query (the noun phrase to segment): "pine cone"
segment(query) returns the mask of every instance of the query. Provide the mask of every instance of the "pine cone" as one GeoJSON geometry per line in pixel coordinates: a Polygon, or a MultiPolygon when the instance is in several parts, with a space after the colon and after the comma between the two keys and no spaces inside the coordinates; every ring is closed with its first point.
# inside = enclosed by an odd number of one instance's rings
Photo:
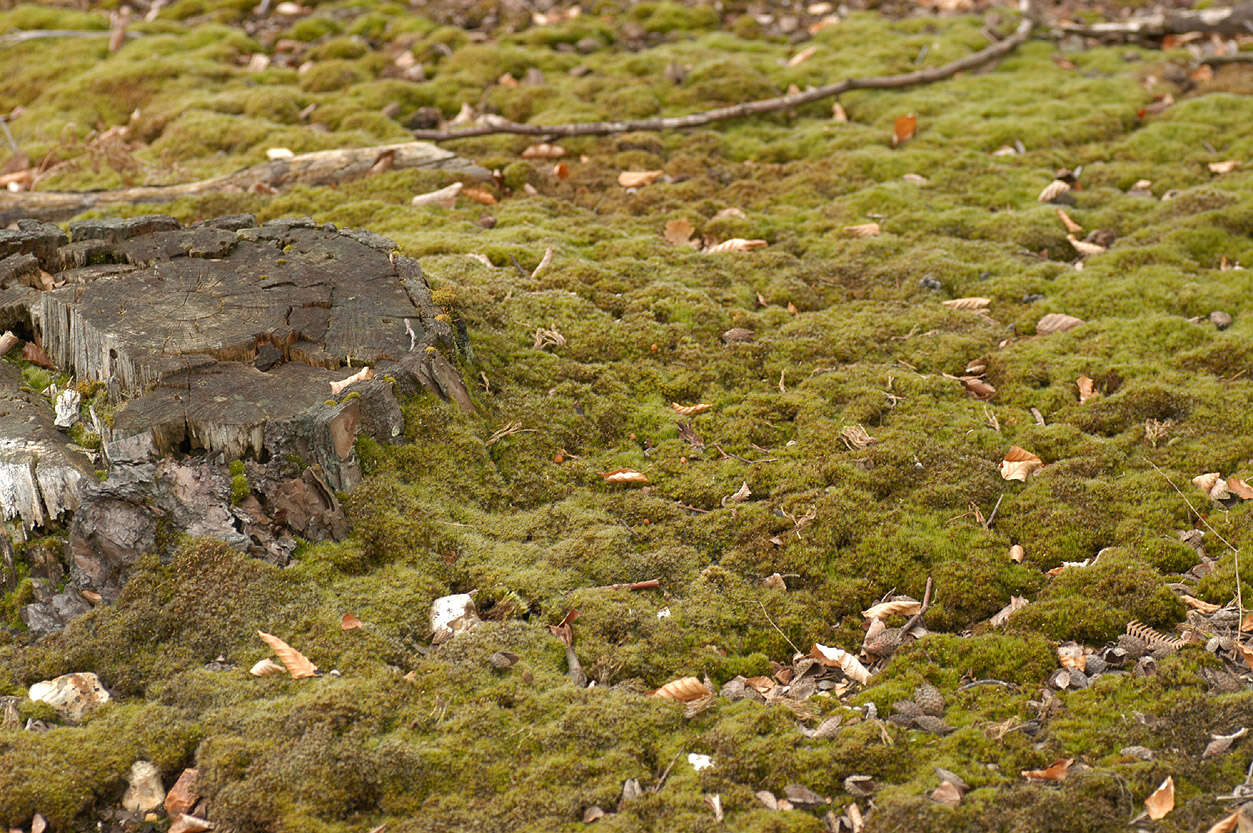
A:
{"type": "Polygon", "coordinates": [[[954,728],[938,717],[923,714],[914,718],[914,726],[923,731],[939,735],[946,735],[954,731],[954,728]]]}
{"type": "Polygon", "coordinates": [[[924,714],[935,716],[941,716],[945,709],[945,700],[939,689],[928,683],[924,683],[914,690],[914,701],[920,708],[924,714]]]}

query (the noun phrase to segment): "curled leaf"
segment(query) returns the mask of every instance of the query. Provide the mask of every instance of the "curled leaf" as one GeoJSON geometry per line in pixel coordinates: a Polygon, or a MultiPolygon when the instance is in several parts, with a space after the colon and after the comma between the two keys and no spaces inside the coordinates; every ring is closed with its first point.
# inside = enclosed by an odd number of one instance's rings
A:
{"type": "Polygon", "coordinates": [[[700,403],[688,406],[681,405],[673,401],[671,406],[675,413],[686,416],[695,415],[710,410],[713,406],[708,403],[700,403]]]}
{"type": "Polygon", "coordinates": [[[1084,671],[1086,667],[1086,656],[1083,647],[1074,642],[1069,642],[1062,645],[1057,648],[1057,654],[1060,665],[1065,668],[1084,671]]]}
{"type": "Polygon", "coordinates": [[[1075,222],[1062,208],[1057,208],[1057,215],[1070,234],[1077,234],[1083,231],[1082,226],[1075,222]]]}
{"type": "Polygon", "coordinates": [[[267,657],[260,660],[251,667],[249,673],[258,677],[265,677],[285,674],[286,670],[280,665],[272,659],[267,657]]]}
{"type": "Polygon", "coordinates": [[[1051,202],[1063,194],[1069,191],[1071,187],[1066,181],[1056,179],[1046,186],[1036,199],[1040,202],[1051,202]]]}
{"type": "Polygon", "coordinates": [[[984,297],[966,297],[942,301],[941,303],[948,308],[958,310],[979,310],[987,307],[991,299],[984,297]]]}
{"type": "Polygon", "coordinates": [[[996,395],[996,390],[994,386],[987,382],[975,376],[963,376],[958,379],[969,394],[975,399],[984,400],[990,399],[996,395]]]}
{"type": "Polygon", "coordinates": [[[1019,544],[1015,544],[1010,547],[1009,554],[1010,559],[1015,563],[1021,564],[1025,557],[1025,549],[1019,544]]]}
{"type": "Polygon", "coordinates": [[[897,147],[910,139],[915,135],[917,127],[917,119],[916,115],[911,113],[900,116],[895,119],[893,124],[892,147],[897,147]]]}
{"type": "Polygon", "coordinates": [[[1210,472],[1195,476],[1191,482],[1213,500],[1218,501],[1230,498],[1231,494],[1227,482],[1216,472],[1210,472]]]}
{"type": "Polygon", "coordinates": [[[463,184],[458,182],[437,190],[412,197],[411,205],[418,206],[434,205],[450,209],[455,207],[457,195],[462,191],[463,184]]]}
{"type": "Polygon", "coordinates": [[[991,617],[989,624],[993,627],[999,627],[1005,624],[1010,616],[1015,612],[1029,604],[1028,600],[1024,597],[1020,596],[1011,596],[1010,602],[1003,608],[991,617]]]}
{"type": "Polygon", "coordinates": [[[692,676],[675,679],[652,692],[651,696],[688,703],[714,694],[699,678],[692,676]]]}
{"type": "Polygon", "coordinates": [[[1000,465],[1000,474],[1004,480],[1026,481],[1028,477],[1043,466],[1042,458],[1015,445],[1010,448],[1000,465]]]}
{"type": "Polygon", "coordinates": [[[1073,248],[1082,255],[1089,256],[1100,254],[1107,251],[1106,247],[1077,239],[1073,234],[1068,234],[1067,239],[1073,248]]]}
{"type": "Polygon", "coordinates": [[[657,180],[664,173],[660,170],[654,170],[652,171],[624,171],[619,174],[618,179],[619,185],[626,188],[647,186],[657,180]]]}
{"type": "Polygon", "coordinates": [[[691,223],[684,219],[675,219],[667,222],[665,226],[664,239],[669,243],[673,245],[691,245],[691,237],[695,230],[691,223]]]}
{"type": "Polygon", "coordinates": [[[1150,819],[1159,820],[1163,818],[1174,809],[1175,795],[1173,776],[1168,776],[1162,783],[1144,802],[1150,819]]]}
{"type": "Polygon", "coordinates": [[[521,155],[523,159],[557,159],[566,155],[565,149],[560,145],[544,143],[540,143],[526,148],[521,155]]]}
{"type": "Polygon", "coordinates": [[[810,656],[824,666],[829,667],[838,667],[846,676],[855,681],[864,684],[869,682],[871,675],[870,671],[853,655],[837,647],[825,646],[819,643],[815,643],[810,656]]]}
{"type": "Polygon", "coordinates": [[[843,230],[854,237],[864,238],[876,236],[881,233],[881,228],[879,224],[874,221],[869,223],[847,226],[843,230]]]}
{"type": "Polygon", "coordinates": [[[1095,381],[1083,374],[1076,380],[1080,405],[1097,394],[1095,388],[1095,381]]]}
{"type": "Polygon", "coordinates": [[[466,188],[461,191],[462,195],[474,201],[484,205],[494,205],[499,202],[494,195],[487,191],[482,189],[466,188]]]}
{"type": "Polygon", "coordinates": [[[792,67],[799,65],[814,55],[817,51],[817,46],[810,46],[800,51],[787,61],[787,66],[792,67]]]}
{"type": "Polygon", "coordinates": [[[635,483],[646,484],[649,482],[646,476],[637,471],[626,469],[621,469],[610,472],[601,473],[601,475],[608,483],[635,483]]]}
{"type": "Polygon", "coordinates": [[[345,613],[342,618],[341,625],[341,629],[345,631],[362,628],[363,624],[357,617],[350,613],[345,613]]]}
{"type": "Polygon", "coordinates": [[[878,603],[861,612],[862,616],[869,619],[878,620],[886,619],[896,615],[911,616],[919,612],[921,608],[921,603],[915,599],[905,597],[878,603]]]}
{"type": "Polygon", "coordinates": [[[1054,781],[1063,781],[1075,759],[1059,759],[1044,769],[1030,770],[1021,771],[1022,776],[1031,780],[1054,781]]]}
{"type": "Polygon", "coordinates": [[[765,240],[757,239],[731,238],[723,242],[709,247],[704,250],[704,254],[715,254],[731,252],[746,252],[765,247],[769,243],[765,240]]]}
{"type": "Polygon", "coordinates": [[[1220,162],[1209,163],[1207,167],[1212,172],[1218,174],[1224,174],[1232,172],[1242,165],[1242,161],[1238,160],[1228,160],[1220,162]]]}
{"type": "Polygon", "coordinates": [[[257,631],[258,635],[275,653],[294,679],[301,679],[317,676],[317,667],[302,654],[278,637],[261,631],[257,631]]]}
{"type": "Polygon", "coordinates": [[[1242,479],[1232,476],[1227,479],[1227,488],[1231,494],[1243,500],[1253,500],[1253,488],[1242,479]]]}

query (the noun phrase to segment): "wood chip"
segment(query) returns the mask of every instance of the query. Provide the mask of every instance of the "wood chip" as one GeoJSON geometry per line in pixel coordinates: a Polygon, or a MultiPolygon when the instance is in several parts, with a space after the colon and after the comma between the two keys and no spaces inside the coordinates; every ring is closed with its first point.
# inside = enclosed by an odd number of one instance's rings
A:
{"type": "Polygon", "coordinates": [[[628,188],[636,188],[646,186],[652,183],[662,176],[663,171],[659,170],[651,171],[624,171],[619,174],[618,179],[618,184],[623,187],[628,188]]]}
{"type": "Polygon", "coordinates": [[[1078,390],[1078,397],[1080,405],[1097,395],[1094,380],[1084,375],[1079,377],[1076,382],[1078,390]]]}

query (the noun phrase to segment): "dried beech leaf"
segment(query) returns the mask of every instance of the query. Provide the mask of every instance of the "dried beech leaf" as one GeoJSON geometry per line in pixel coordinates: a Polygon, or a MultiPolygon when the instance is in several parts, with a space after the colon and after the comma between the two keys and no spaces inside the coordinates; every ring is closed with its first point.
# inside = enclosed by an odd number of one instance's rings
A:
{"type": "Polygon", "coordinates": [[[728,218],[746,219],[746,214],[740,209],[736,207],[728,207],[717,212],[711,219],[711,221],[716,221],[728,218]]]}
{"type": "Polygon", "coordinates": [[[814,55],[817,51],[817,46],[810,46],[800,51],[787,61],[787,67],[794,67],[804,62],[814,55]]]}
{"type": "Polygon", "coordinates": [[[1010,547],[1009,554],[1010,559],[1015,563],[1021,564],[1025,557],[1025,550],[1020,544],[1015,544],[1010,547]]]}
{"type": "Polygon", "coordinates": [[[975,376],[963,376],[958,379],[969,394],[976,399],[981,400],[986,400],[995,396],[996,390],[991,384],[975,376]]]}
{"type": "Polygon", "coordinates": [[[860,425],[847,426],[839,433],[842,440],[850,450],[861,450],[878,441],[877,439],[869,435],[865,428],[860,425]]]}
{"type": "Polygon", "coordinates": [[[739,489],[734,493],[726,497],[722,498],[721,502],[723,506],[733,503],[741,503],[747,500],[752,494],[745,480],[739,489]]]}
{"type": "Polygon", "coordinates": [[[1073,234],[1068,234],[1067,239],[1073,248],[1082,255],[1089,256],[1101,254],[1107,251],[1106,247],[1077,239],[1073,234]]]}
{"type": "Polygon", "coordinates": [[[911,113],[900,116],[895,119],[893,124],[892,147],[897,147],[910,139],[915,135],[917,127],[917,119],[916,115],[911,113]]]}
{"type": "Polygon", "coordinates": [[[1222,608],[1221,605],[1203,601],[1190,595],[1184,594],[1180,598],[1188,607],[1199,611],[1205,614],[1213,613],[1222,608]]]}
{"type": "Polygon", "coordinates": [[[854,237],[864,238],[876,236],[881,233],[881,228],[879,224],[875,222],[872,222],[863,224],[847,226],[843,230],[854,237]]]}
{"type": "Polygon", "coordinates": [[[268,633],[257,631],[258,636],[273,650],[293,678],[298,679],[313,677],[317,675],[317,667],[304,656],[281,639],[268,633]]]}
{"type": "Polygon", "coordinates": [[[1242,166],[1242,161],[1238,160],[1229,160],[1220,162],[1210,163],[1207,166],[1211,172],[1218,174],[1225,174],[1233,171],[1242,166]]]}
{"type": "Polygon", "coordinates": [[[1243,727],[1236,732],[1229,734],[1211,734],[1211,740],[1203,752],[1202,758],[1209,758],[1223,753],[1227,751],[1235,741],[1247,735],[1249,731],[1247,727],[1243,727]]]}
{"type": "Polygon", "coordinates": [[[825,646],[816,642],[810,656],[823,665],[829,667],[838,667],[847,677],[865,685],[869,682],[871,675],[868,669],[853,655],[837,647],[825,646]]]}
{"type": "Polygon", "coordinates": [[[704,254],[714,254],[730,252],[746,252],[765,247],[769,244],[766,240],[757,239],[732,238],[715,245],[710,246],[704,250],[704,254]]]}
{"type": "Polygon", "coordinates": [[[772,589],[787,590],[786,581],[780,573],[776,572],[762,580],[763,585],[772,589]]]}
{"type": "Polygon", "coordinates": [[[357,617],[350,613],[345,613],[342,618],[341,629],[346,631],[360,628],[364,625],[357,617]]]}
{"type": "Polygon", "coordinates": [[[652,171],[624,171],[619,174],[618,179],[618,184],[623,187],[628,188],[645,186],[654,182],[662,175],[663,171],[659,170],[652,171]]]}
{"type": "Polygon", "coordinates": [[[1226,482],[1229,492],[1242,500],[1253,500],[1253,487],[1251,487],[1243,480],[1234,476],[1227,478],[1226,482]]]}
{"type": "Polygon", "coordinates": [[[1075,759],[1059,759],[1044,769],[1030,770],[1021,771],[1022,776],[1031,780],[1060,781],[1065,779],[1075,759]]]}
{"type": "Polygon", "coordinates": [[[249,673],[258,677],[265,677],[286,674],[286,669],[272,659],[267,657],[254,664],[250,669],[249,673]]]}
{"type": "Polygon", "coordinates": [[[637,471],[626,469],[621,469],[610,472],[601,473],[601,475],[608,483],[635,483],[646,484],[649,482],[645,475],[637,471]]]}
{"type": "Polygon", "coordinates": [[[771,677],[765,676],[754,676],[746,679],[745,684],[764,695],[774,688],[777,684],[771,677]]]}
{"type": "Polygon", "coordinates": [[[544,143],[540,143],[526,148],[521,155],[523,159],[557,159],[566,155],[565,149],[559,145],[544,143]]]}
{"type": "Polygon", "coordinates": [[[651,696],[688,703],[714,694],[698,677],[690,676],[677,679],[666,684],[654,691],[651,696]]]}
{"type": "Polygon", "coordinates": [[[1066,314],[1056,313],[1051,313],[1042,317],[1037,323],[1036,330],[1038,335],[1045,335],[1067,331],[1086,323],[1081,319],[1066,314]]]}
{"type": "Polygon", "coordinates": [[[902,598],[878,603],[861,612],[862,616],[869,619],[878,620],[886,619],[896,615],[911,616],[919,612],[921,608],[921,603],[911,598],[902,598]]]}
{"type": "Polygon", "coordinates": [[[1086,656],[1083,647],[1074,642],[1070,642],[1059,646],[1057,650],[1058,659],[1061,666],[1068,669],[1075,669],[1080,671],[1084,671],[1086,667],[1086,656]]]}
{"type": "Polygon", "coordinates": [[[1085,375],[1081,375],[1076,382],[1078,390],[1078,395],[1080,404],[1085,402],[1097,394],[1095,388],[1095,381],[1085,375]]]}
{"type": "Polygon", "coordinates": [[[986,308],[990,302],[990,299],[985,297],[966,297],[942,301],[941,303],[948,308],[958,310],[978,310],[986,308]]]}
{"type": "Polygon", "coordinates": [[[695,230],[691,223],[684,219],[670,220],[666,224],[664,234],[664,239],[672,245],[689,245],[691,242],[691,237],[695,230]]]}
{"type": "Polygon", "coordinates": [[[455,207],[457,195],[463,190],[463,183],[458,182],[438,190],[416,196],[412,198],[411,204],[415,206],[435,205],[450,209],[455,207]]]}
{"type": "Polygon", "coordinates": [[[1242,657],[1248,666],[1253,670],[1253,650],[1252,650],[1242,643],[1238,642],[1237,641],[1236,646],[1240,652],[1242,657]]]}
{"type": "Polygon", "coordinates": [[[558,162],[553,166],[552,173],[556,178],[563,180],[569,178],[570,174],[568,166],[563,162],[558,162]]]}
{"type": "Polygon", "coordinates": [[[695,415],[710,410],[713,406],[708,403],[699,403],[694,405],[686,406],[673,402],[671,406],[675,413],[686,416],[695,415]]]}
{"type": "Polygon", "coordinates": [[[489,192],[482,189],[466,188],[461,191],[462,195],[474,201],[484,205],[494,205],[498,203],[496,197],[489,192]]]}
{"type": "Polygon", "coordinates": [[[1057,215],[1070,234],[1077,234],[1083,231],[1082,226],[1077,223],[1066,213],[1064,209],[1058,208],[1057,215]]]}
{"type": "Polygon", "coordinates": [[[1040,202],[1051,202],[1061,195],[1069,191],[1071,187],[1066,181],[1056,179],[1046,186],[1036,199],[1040,202]]]}
{"type": "Polygon", "coordinates": [[[953,807],[960,805],[963,797],[963,792],[957,785],[950,781],[943,781],[941,785],[931,792],[930,797],[933,801],[953,807]]]}
{"type": "Polygon", "coordinates": [[[1020,596],[1011,596],[1011,601],[1003,608],[991,617],[989,624],[993,627],[1002,627],[1013,613],[1029,604],[1028,600],[1024,597],[1020,596]]]}
{"type": "Polygon", "coordinates": [[[1029,476],[1044,466],[1042,460],[1036,455],[1017,446],[1012,446],[1006,454],[1000,466],[1000,474],[1004,480],[1015,480],[1025,482],[1029,476]]]}
{"type": "Polygon", "coordinates": [[[1217,822],[1206,831],[1206,833],[1234,833],[1238,828],[1241,819],[1242,811],[1238,809],[1217,822]]]}
{"type": "Polygon", "coordinates": [[[1150,820],[1161,820],[1174,809],[1175,801],[1175,791],[1173,777],[1168,775],[1160,786],[1149,796],[1144,801],[1150,820]]]}
{"type": "Polygon", "coordinates": [[[1194,477],[1191,482],[1213,500],[1218,501],[1231,497],[1227,482],[1216,472],[1209,472],[1194,477]]]}

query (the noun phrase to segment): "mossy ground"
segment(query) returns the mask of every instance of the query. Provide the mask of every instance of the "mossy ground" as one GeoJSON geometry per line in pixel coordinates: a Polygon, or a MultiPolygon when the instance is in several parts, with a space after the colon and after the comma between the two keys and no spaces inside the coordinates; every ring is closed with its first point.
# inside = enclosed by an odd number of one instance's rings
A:
{"type": "MultiPolygon", "coordinates": [[[[1201,764],[1206,735],[1253,723],[1253,695],[1207,693],[1198,650],[1165,661],[1154,678],[1121,677],[1061,696],[1060,711],[1032,738],[1023,732],[1060,639],[1102,644],[1135,618],[1168,631],[1184,612],[1166,586],[1197,560],[1173,535],[1195,520],[1155,465],[1183,489],[1197,472],[1253,474],[1253,272],[1219,267],[1253,262],[1253,165],[1219,176],[1206,163],[1250,157],[1253,71],[1233,65],[1189,92],[1159,80],[1187,54],[1116,46],[1067,54],[1040,38],[991,68],[925,87],[844,96],[849,123],[832,122],[827,105],[694,131],[567,140],[569,179],[518,158],[528,139],[498,136],[455,144],[457,152],[506,174],[500,205],[413,209],[408,198],[454,181],[440,172],[389,172],[335,189],[298,187],[274,197],[225,193],[155,208],[187,220],[248,210],[265,219],[296,214],[387,234],[422,262],[445,309],[469,328],[478,413],[466,416],[428,396],[407,402],[403,444],[360,443],[369,478],[346,500],[355,528],[347,542],[306,546],[285,572],[205,542],[190,542],[172,563],[143,562],[120,600],[37,644],[0,630],[0,694],[67,671],[94,670],[119,696],[82,727],[0,735],[0,823],[23,825],[38,810],[59,829],[93,827],[92,806],[117,801],[132,759],[153,759],[168,777],[197,764],[214,817],[241,831],[482,830],[579,830],[586,806],[615,807],[624,779],[665,786],[596,823],[607,830],[711,830],[704,793],[721,793],[730,830],[820,830],[818,814],[766,811],[752,793],[799,782],[845,806],[844,777],[860,772],[881,783],[873,830],[1121,830],[1167,773],[1179,784],[1179,808],[1156,829],[1188,831],[1210,824],[1249,760],[1245,746],[1201,764]],[[850,703],[810,700],[816,718],[873,700],[882,712],[928,679],[949,697],[947,738],[859,722],[829,741],[806,740],[789,709],[725,701],[687,721],[680,706],[641,695],[677,676],[759,674],[815,641],[855,648],[863,631],[858,611],[892,591],[919,594],[934,577],[933,636],[908,647],[850,703]],[[1034,200],[1057,168],[1084,166],[1073,219],[1118,234],[1116,246],[1077,269],[1054,208],[1034,200]],[[266,653],[254,630],[276,632],[340,678],[251,679],[243,670],[266,653]],[[435,596],[474,589],[488,623],[431,651],[426,614],[435,596]],[[771,245],[751,254],[710,256],[666,244],[661,231],[676,218],[711,236],[765,238],[771,245]],[[564,678],[564,649],[545,629],[577,606],[576,649],[596,687],[578,691],[564,678]],[[1049,466],[1026,484],[1003,482],[996,466],[1011,443],[1038,452],[1049,466]],[[956,810],[927,801],[937,764],[961,774],[974,789],[956,810]],[[1017,774],[1065,756],[1092,766],[1059,786],[1027,785],[1017,774]],[[997,397],[983,404],[946,377],[982,357],[997,397]],[[1034,600],[1002,630],[960,636],[1014,595],[1034,600]],[[690,422],[708,447],[700,453],[680,439],[670,402],[713,404],[690,422]],[[1033,338],[1035,320],[1054,311],[1090,322],[1070,333],[1033,338]],[[663,169],[671,180],[626,193],[615,182],[621,169],[663,169]],[[652,481],[648,491],[606,486],[598,472],[634,467],[652,481]],[[917,112],[919,135],[898,150],[888,147],[894,117],[917,112]],[[939,301],[974,294],[992,299],[988,316],[945,309],[939,301]],[[1167,202],[1128,193],[1138,179],[1183,192],[1167,202]],[[658,577],[663,593],[588,589],[658,577]],[[854,452],[839,435],[860,424],[879,442],[854,452]],[[1043,572],[1110,548],[1096,565],[1048,578],[1043,572]],[[1145,119],[1136,112],[1169,88],[1179,103],[1145,119]],[[855,240],[842,227],[875,218],[885,233],[855,240]],[[1096,378],[1103,395],[1080,406],[1075,378],[1096,378]],[[1235,317],[1229,330],[1191,321],[1217,308],[1235,317]],[[565,345],[533,349],[538,327],[559,329],[565,345]],[[507,673],[486,662],[499,649],[522,657],[507,673]],[[721,332],[749,327],[752,343],[723,345],[721,332]],[[1132,743],[1156,750],[1152,763],[1118,754],[1132,743]],[[693,772],[685,753],[712,754],[714,768],[693,772]],[[787,592],[761,585],[774,571],[789,575],[787,592]],[[1011,684],[958,690],[963,681],[989,677],[1011,684]],[[529,273],[549,245],[557,254],[538,278],[529,273]],[[220,653],[240,670],[202,670],[220,653]],[[523,430],[488,443],[495,431],[515,421],[523,430]],[[1022,566],[1006,557],[1012,542],[1026,547],[1022,566]],[[1145,436],[1149,419],[1170,426],[1163,436],[1145,436]],[[725,507],[742,482],[753,497],[725,507]],[[991,155],[1017,139],[1025,154],[991,155]],[[346,611],[367,627],[340,631],[346,611]]],[[[101,39],[47,40],[0,48],[0,110],[24,109],[10,129],[29,156],[65,162],[41,187],[85,188],[202,178],[262,161],[269,146],[300,151],[405,140],[404,120],[420,107],[489,106],[511,118],[544,122],[681,113],[850,75],[881,75],[952,60],[986,44],[980,17],[888,19],[862,12],[817,34],[810,60],[787,67],[797,48],[744,18],[666,3],[604,4],[567,23],[480,38],[398,3],[327,2],[264,39],[238,27],[251,4],[179,0],[112,56],[101,39]],[[309,69],[246,67],[280,37],[308,44],[309,69]],[[407,48],[430,80],[415,84],[389,77],[392,58],[407,48]],[[134,152],[93,145],[93,131],[127,123],[134,152]],[[542,85],[502,86],[533,67],[545,73],[542,85]],[[672,60],[688,69],[681,85],[659,72],[672,60]],[[566,48],[590,37],[603,45],[586,56],[566,48]]],[[[0,28],[104,28],[103,15],[25,6],[0,14],[0,28]]],[[[1235,547],[1253,538],[1253,503],[1222,511],[1189,494],[1235,547]]],[[[1209,536],[1219,567],[1197,594],[1219,603],[1234,594],[1234,559],[1209,536]]],[[[1253,598],[1253,558],[1241,563],[1244,598],[1253,598]]]]}

